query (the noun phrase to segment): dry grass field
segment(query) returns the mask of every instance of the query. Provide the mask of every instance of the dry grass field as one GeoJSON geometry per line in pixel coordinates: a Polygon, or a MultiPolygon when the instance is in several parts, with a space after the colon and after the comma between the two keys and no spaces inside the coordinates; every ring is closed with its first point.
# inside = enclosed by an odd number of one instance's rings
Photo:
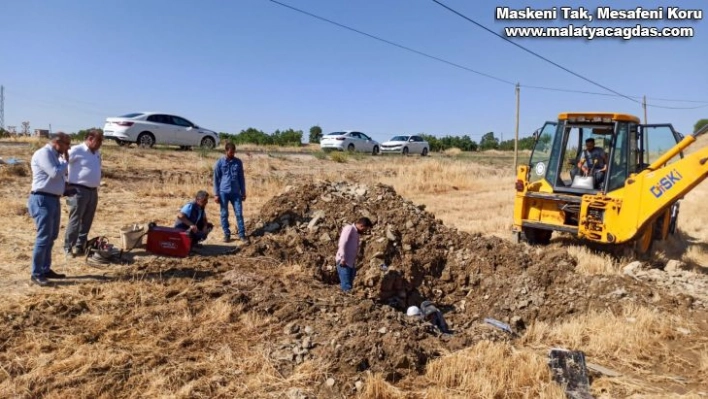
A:
{"type": "MultiPolygon", "coordinates": [[[[277,294],[279,287],[308,286],[304,265],[237,256],[197,256],[184,259],[159,258],[139,250],[133,251],[130,264],[98,269],[86,265],[81,258],[65,258],[61,250],[68,211],[62,203],[62,227],[54,248],[53,268],[70,276],[55,287],[41,288],[29,284],[30,260],[35,231],[25,205],[32,178],[28,166],[0,166],[1,220],[4,227],[0,233],[0,318],[0,397],[11,398],[302,398],[307,397],[422,398],[563,398],[563,389],[553,382],[546,361],[549,348],[560,347],[585,351],[588,361],[615,370],[620,376],[593,374],[591,388],[597,398],[708,398],[708,314],[704,309],[667,309],[625,302],[620,313],[601,308],[555,322],[549,320],[531,324],[517,340],[481,341],[453,352],[441,347],[439,357],[429,360],[418,376],[395,381],[382,373],[360,372],[354,380],[343,380],[331,359],[324,355],[298,364],[293,372],[284,374],[272,359],[269,347],[281,339],[282,327],[272,327],[276,316],[244,310],[277,294]],[[223,275],[233,270],[250,282],[248,303],[222,283],[223,275]],[[328,395],[324,383],[331,377],[339,388],[328,395]]],[[[289,152],[236,148],[244,162],[249,196],[243,207],[247,221],[254,219],[267,201],[295,184],[325,180],[391,185],[400,196],[422,205],[445,224],[470,233],[509,239],[513,204],[513,156],[502,152],[468,155],[452,152],[426,157],[315,156],[307,151],[289,152]]],[[[132,223],[172,225],[177,212],[199,189],[211,190],[211,167],[221,153],[164,149],[121,148],[109,143],[103,146],[104,183],[99,192],[100,207],[90,236],[106,235],[112,243],[120,244],[120,227],[132,223]]],[[[684,277],[704,282],[708,268],[708,218],[703,201],[708,192],[705,182],[683,200],[678,224],[682,234],[660,247],[655,263],[681,259],[690,269],[684,277]]],[[[578,276],[601,279],[611,277],[634,279],[623,275],[623,267],[632,260],[595,252],[560,236],[548,247],[529,251],[566,251],[576,259],[578,276]]],[[[32,140],[18,143],[0,140],[0,157],[28,160],[41,143],[32,140]]],[[[207,205],[208,218],[218,226],[207,244],[224,251],[241,244],[219,243],[218,204],[207,205]]],[[[337,286],[311,286],[314,295],[336,294],[337,286]]],[[[678,293],[657,284],[651,294],[665,298],[678,293]]]]}

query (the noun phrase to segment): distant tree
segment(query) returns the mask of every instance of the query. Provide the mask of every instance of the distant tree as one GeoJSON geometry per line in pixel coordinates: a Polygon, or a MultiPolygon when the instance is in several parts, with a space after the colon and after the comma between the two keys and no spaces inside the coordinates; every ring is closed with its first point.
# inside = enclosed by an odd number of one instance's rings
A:
{"type": "Polygon", "coordinates": [[[219,132],[218,134],[220,141],[229,141],[233,135],[229,133],[223,132],[219,132]]]}
{"type": "Polygon", "coordinates": [[[310,128],[309,133],[309,143],[314,144],[319,144],[323,134],[323,132],[320,126],[316,125],[310,128]]]}
{"type": "Polygon", "coordinates": [[[468,135],[463,135],[461,138],[460,136],[456,146],[458,148],[459,148],[464,151],[476,151],[478,148],[477,143],[472,140],[471,139],[468,135]]]}
{"type": "Polygon", "coordinates": [[[246,144],[267,145],[290,146],[301,146],[303,133],[302,131],[296,131],[292,129],[288,129],[284,131],[277,130],[272,134],[268,134],[260,130],[250,127],[247,129],[242,131],[235,135],[229,135],[227,140],[239,145],[246,144]]]}
{"type": "MultiPolygon", "coordinates": [[[[532,150],[534,145],[534,139],[532,135],[528,137],[520,138],[518,142],[518,150],[532,150]]],[[[514,151],[514,140],[512,139],[510,140],[506,140],[499,143],[498,149],[504,151],[514,151]]]]}
{"type": "Polygon", "coordinates": [[[484,151],[484,150],[497,149],[499,146],[499,140],[494,136],[494,132],[489,132],[485,134],[481,137],[479,148],[484,151]]]}
{"type": "Polygon", "coordinates": [[[273,138],[274,144],[281,146],[301,146],[303,133],[302,131],[296,131],[292,129],[288,129],[283,131],[276,130],[273,134],[273,138]]]}
{"type": "Polygon", "coordinates": [[[708,119],[699,119],[694,126],[694,128],[693,132],[696,132],[708,124],[708,119]]]}
{"type": "Polygon", "coordinates": [[[418,136],[420,136],[429,143],[430,150],[434,152],[444,151],[450,148],[458,148],[463,151],[477,151],[479,145],[467,135],[461,136],[453,136],[447,135],[440,138],[422,133],[418,136]]]}
{"type": "Polygon", "coordinates": [[[274,143],[273,137],[260,130],[250,127],[244,130],[233,136],[229,139],[236,144],[245,144],[268,145],[273,145],[274,143]]]}
{"type": "Polygon", "coordinates": [[[10,137],[10,133],[6,130],[2,128],[0,128],[0,138],[10,137]]]}

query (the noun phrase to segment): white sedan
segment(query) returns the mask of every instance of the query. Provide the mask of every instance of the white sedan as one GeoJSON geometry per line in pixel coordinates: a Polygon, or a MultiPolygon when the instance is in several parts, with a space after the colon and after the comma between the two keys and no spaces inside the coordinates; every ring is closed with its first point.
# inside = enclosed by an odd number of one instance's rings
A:
{"type": "Polygon", "coordinates": [[[414,136],[394,136],[392,139],[381,144],[381,153],[400,153],[405,155],[409,154],[419,154],[423,156],[427,156],[429,152],[429,143],[422,138],[423,137],[412,135],[414,136]]]}
{"type": "Polygon", "coordinates": [[[181,147],[197,146],[209,149],[215,148],[219,143],[219,137],[216,132],[202,128],[182,117],[163,113],[141,112],[127,114],[122,116],[107,118],[104,127],[104,138],[114,140],[120,145],[127,145],[134,143],[142,147],[151,147],[156,144],[177,145],[181,147]]]}
{"type": "Polygon", "coordinates": [[[357,131],[343,131],[339,132],[333,132],[323,136],[319,143],[322,150],[334,150],[354,152],[355,151],[368,153],[376,155],[380,152],[380,144],[365,134],[357,131]]]}

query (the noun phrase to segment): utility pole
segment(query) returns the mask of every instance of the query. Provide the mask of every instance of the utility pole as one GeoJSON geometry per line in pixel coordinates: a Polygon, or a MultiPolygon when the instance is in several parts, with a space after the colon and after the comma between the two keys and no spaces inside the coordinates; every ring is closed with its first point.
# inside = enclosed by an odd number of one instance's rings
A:
{"type": "Polygon", "coordinates": [[[5,125],[4,124],[4,86],[0,86],[0,129],[4,130],[5,125]]]}
{"type": "Polygon", "coordinates": [[[517,170],[518,164],[518,147],[519,125],[519,118],[520,96],[520,86],[518,82],[515,89],[516,97],[516,123],[515,130],[514,153],[514,173],[515,175],[517,170]]]}
{"type": "Polygon", "coordinates": [[[644,124],[647,124],[647,110],[646,97],[644,94],[642,105],[644,113],[644,124]]]}

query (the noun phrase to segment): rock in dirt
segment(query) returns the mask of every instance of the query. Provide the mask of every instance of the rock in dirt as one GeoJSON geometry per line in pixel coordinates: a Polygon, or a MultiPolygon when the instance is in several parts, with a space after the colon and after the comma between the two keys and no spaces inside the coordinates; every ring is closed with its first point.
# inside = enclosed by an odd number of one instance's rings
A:
{"type": "Polygon", "coordinates": [[[308,397],[301,389],[297,388],[290,388],[287,394],[289,399],[307,399],[308,397]]]}
{"type": "Polygon", "coordinates": [[[669,260],[666,264],[664,268],[664,271],[671,273],[672,272],[679,272],[683,270],[686,270],[686,264],[678,260],[669,260]]]}
{"type": "Polygon", "coordinates": [[[641,262],[637,261],[634,261],[623,267],[623,273],[627,275],[634,275],[637,271],[641,270],[643,266],[641,262]]]}

